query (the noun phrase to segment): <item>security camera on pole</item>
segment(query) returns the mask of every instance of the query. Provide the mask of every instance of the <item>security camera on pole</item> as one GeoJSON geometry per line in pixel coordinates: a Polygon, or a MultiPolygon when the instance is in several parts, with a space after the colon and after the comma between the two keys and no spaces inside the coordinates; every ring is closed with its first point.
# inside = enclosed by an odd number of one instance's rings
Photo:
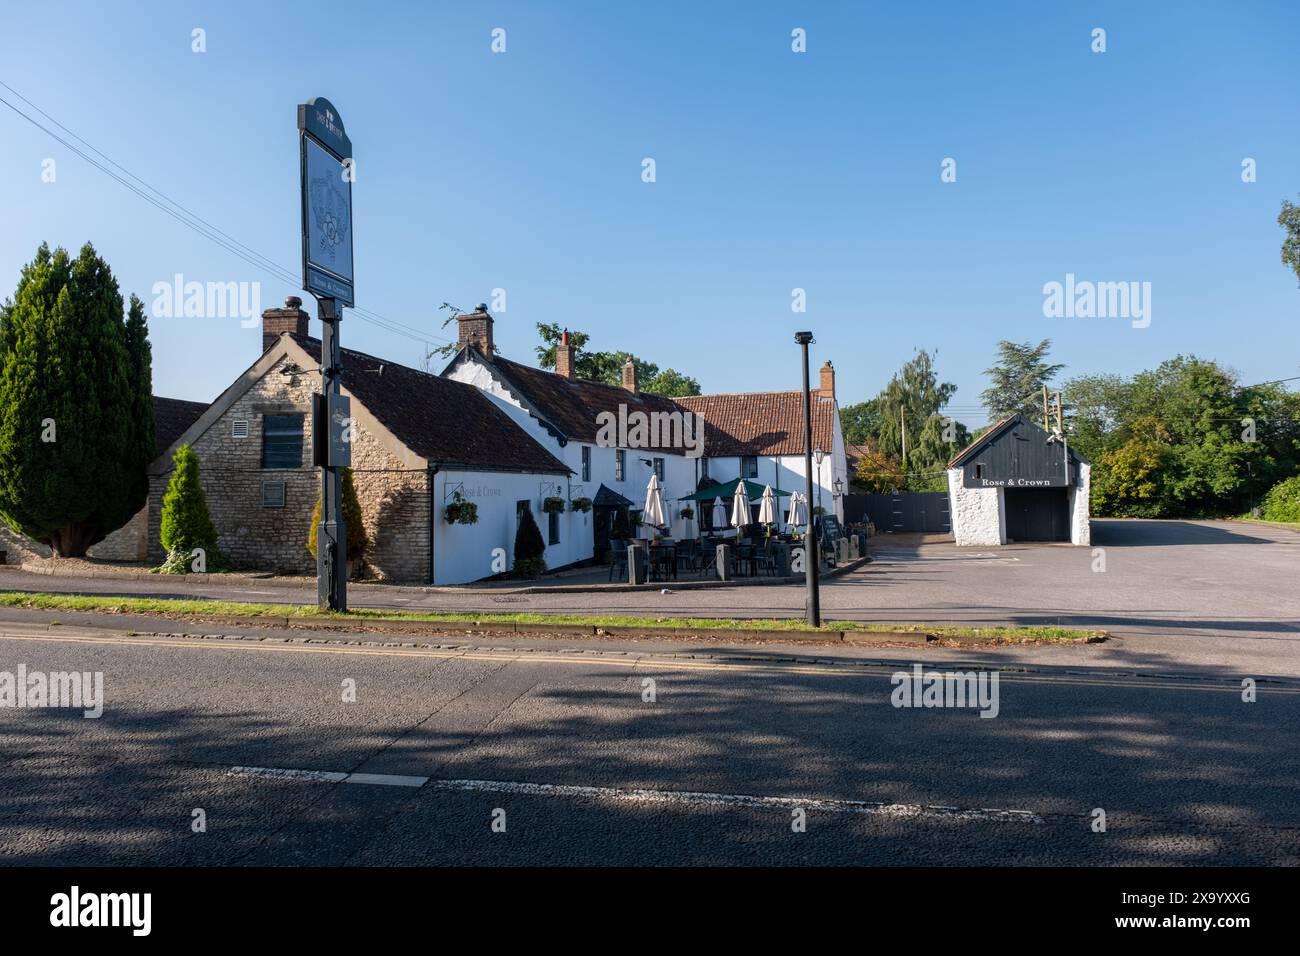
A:
{"type": "Polygon", "coordinates": [[[322,328],[321,363],[321,393],[313,397],[313,464],[321,468],[321,522],[317,530],[318,606],[323,610],[346,612],[347,552],[346,525],[341,512],[341,468],[350,467],[350,400],[341,395],[340,382],[339,308],[354,306],[352,205],[353,159],[352,145],[336,109],[328,100],[319,97],[299,106],[303,288],[316,297],[322,328]]]}

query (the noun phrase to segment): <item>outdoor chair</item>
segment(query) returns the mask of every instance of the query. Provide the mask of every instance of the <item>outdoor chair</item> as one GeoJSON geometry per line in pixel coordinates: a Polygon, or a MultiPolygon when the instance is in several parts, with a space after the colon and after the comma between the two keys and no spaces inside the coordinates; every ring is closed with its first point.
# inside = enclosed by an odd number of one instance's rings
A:
{"type": "Polygon", "coordinates": [[[770,540],[755,552],[755,561],[758,573],[768,573],[775,576],[777,572],[777,562],[773,542],[770,540]]]}
{"type": "Polygon", "coordinates": [[[627,541],[611,539],[609,581],[620,580],[627,580],[627,541]]]}

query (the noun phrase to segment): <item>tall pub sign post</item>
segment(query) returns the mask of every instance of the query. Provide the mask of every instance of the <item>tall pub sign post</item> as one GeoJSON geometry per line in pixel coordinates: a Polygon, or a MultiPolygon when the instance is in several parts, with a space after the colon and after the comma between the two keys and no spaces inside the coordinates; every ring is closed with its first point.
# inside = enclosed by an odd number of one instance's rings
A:
{"type": "Polygon", "coordinates": [[[342,514],[341,469],[351,467],[351,428],[350,399],[342,395],[339,333],[340,307],[354,307],[352,184],[354,178],[352,145],[337,110],[328,100],[319,97],[297,107],[300,148],[303,288],[317,298],[318,316],[322,323],[321,350],[321,392],[313,397],[313,464],[320,468],[321,514],[317,532],[318,604],[321,610],[347,611],[347,528],[342,514]]]}

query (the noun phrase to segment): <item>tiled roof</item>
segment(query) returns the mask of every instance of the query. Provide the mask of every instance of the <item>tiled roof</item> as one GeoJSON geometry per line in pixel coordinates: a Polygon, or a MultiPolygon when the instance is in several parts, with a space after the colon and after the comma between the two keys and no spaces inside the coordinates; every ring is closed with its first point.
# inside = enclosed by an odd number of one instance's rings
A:
{"type": "Polygon", "coordinates": [[[208,407],[207,403],[152,396],[155,433],[155,457],[162,455],[208,407]]]}
{"type": "MultiPolygon", "coordinates": [[[[762,455],[777,456],[800,455],[804,453],[803,392],[793,391],[722,394],[684,397],[675,400],[680,405],[702,416],[706,423],[706,456],[721,457],[762,455]]],[[[829,454],[833,448],[835,402],[830,399],[823,399],[814,392],[812,399],[813,444],[829,454]]]]}
{"type": "Polygon", "coordinates": [[[591,443],[595,442],[598,430],[597,416],[602,412],[610,412],[617,416],[620,404],[626,404],[628,412],[639,411],[647,413],[682,411],[673,400],[653,395],[629,392],[622,388],[593,382],[569,379],[556,373],[528,366],[495,356],[491,362],[510,382],[517,386],[538,412],[571,439],[591,443]]]}
{"type": "MultiPolygon", "coordinates": [[[[343,348],[341,358],[343,368],[342,385],[399,440],[418,455],[440,464],[499,470],[506,469],[568,475],[569,469],[523,430],[476,387],[343,348]]],[[[318,339],[289,334],[319,364],[321,344],[318,339]]]]}
{"type": "MultiPolygon", "coordinates": [[[[621,403],[630,411],[657,412],[691,411],[702,416],[705,422],[705,455],[712,457],[775,455],[798,455],[804,452],[802,397],[801,391],[742,393],[683,397],[671,399],[593,382],[568,379],[561,375],[495,356],[491,363],[509,384],[517,388],[536,411],[571,440],[595,442],[598,429],[597,416],[606,411],[617,414],[621,403]]],[[[828,454],[833,446],[835,403],[831,400],[822,400],[814,391],[812,412],[814,446],[820,445],[828,454]]]]}

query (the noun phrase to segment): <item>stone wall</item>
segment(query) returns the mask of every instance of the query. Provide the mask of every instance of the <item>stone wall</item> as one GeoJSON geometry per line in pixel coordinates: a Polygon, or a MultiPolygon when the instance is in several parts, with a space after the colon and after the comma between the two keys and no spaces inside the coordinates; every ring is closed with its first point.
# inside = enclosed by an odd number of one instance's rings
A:
{"type": "MultiPolygon", "coordinates": [[[[147,540],[148,508],[142,508],[127,524],[111,533],[104,540],[88,549],[88,556],[102,560],[139,562],[147,559],[147,540]]],[[[0,551],[7,551],[6,564],[20,564],[26,561],[51,558],[51,551],[48,547],[22,535],[0,522],[0,551]]]]}
{"type": "MultiPolygon", "coordinates": [[[[285,375],[283,358],[242,395],[192,444],[200,460],[200,476],[219,539],[218,544],[235,569],[314,574],[315,562],[307,548],[311,515],[319,495],[319,474],[311,465],[311,396],[319,386],[317,376],[306,372],[285,375]],[[262,440],[264,415],[303,414],[303,462],[298,468],[262,469],[262,440]],[[264,507],[263,482],[284,482],[284,507],[264,507]],[[247,420],[247,438],[234,438],[233,421],[247,420]]],[[[354,479],[371,548],[366,560],[380,577],[401,582],[424,583],[428,581],[429,501],[426,470],[406,467],[385,446],[381,438],[355,423],[352,448],[354,479]]],[[[152,476],[148,526],[150,560],[161,561],[164,556],[159,536],[161,505],[170,474],[152,476]]]]}

